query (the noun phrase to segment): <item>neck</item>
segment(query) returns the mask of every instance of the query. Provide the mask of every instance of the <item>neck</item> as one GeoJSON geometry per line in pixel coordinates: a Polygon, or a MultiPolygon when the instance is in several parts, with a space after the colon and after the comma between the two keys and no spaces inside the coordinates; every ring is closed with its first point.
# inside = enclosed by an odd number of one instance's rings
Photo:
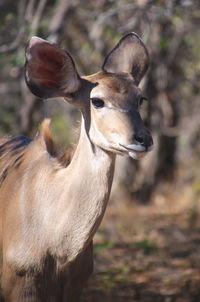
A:
{"type": "MultiPolygon", "coordinates": [[[[22,181],[20,191],[17,185],[13,187],[13,198],[18,198],[20,218],[20,226],[21,234],[20,238],[13,247],[9,249],[7,256],[18,267],[38,266],[48,252],[57,260],[57,265],[61,266],[73,261],[87,246],[92,239],[103,217],[109,197],[113,178],[115,159],[115,155],[104,151],[91,143],[88,135],[89,127],[86,122],[85,116],[83,114],[80,138],[78,145],[71,163],[67,168],[60,169],[55,160],[50,157],[43,144],[43,140],[39,137],[28,146],[26,150],[27,161],[23,161],[25,172],[22,181]],[[29,247],[24,254],[24,246],[29,247]]],[[[17,229],[17,220],[12,222],[13,227],[17,229]]],[[[16,169],[15,173],[20,173],[16,169]]]]}
{"type": "Polygon", "coordinates": [[[86,116],[83,113],[81,131],[79,141],[71,163],[63,172],[65,175],[63,179],[66,179],[65,188],[67,203],[67,219],[65,216],[63,222],[60,223],[60,230],[64,229],[65,237],[64,235],[65,241],[62,240],[61,246],[59,246],[59,251],[67,251],[67,261],[72,261],[88,244],[92,239],[99,226],[104,214],[106,208],[110,193],[113,178],[115,161],[116,156],[92,144],[88,135],[89,127],[86,116]]]}

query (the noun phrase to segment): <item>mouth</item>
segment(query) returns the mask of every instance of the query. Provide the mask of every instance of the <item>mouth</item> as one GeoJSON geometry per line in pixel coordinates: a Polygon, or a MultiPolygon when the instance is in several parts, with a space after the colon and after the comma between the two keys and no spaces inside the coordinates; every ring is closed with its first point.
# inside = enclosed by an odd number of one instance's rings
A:
{"type": "Polygon", "coordinates": [[[125,146],[121,144],[119,144],[119,148],[117,148],[118,153],[122,155],[126,154],[127,155],[134,159],[139,159],[143,157],[149,152],[153,149],[153,144],[148,147],[144,146],[141,144],[133,144],[125,146]]]}

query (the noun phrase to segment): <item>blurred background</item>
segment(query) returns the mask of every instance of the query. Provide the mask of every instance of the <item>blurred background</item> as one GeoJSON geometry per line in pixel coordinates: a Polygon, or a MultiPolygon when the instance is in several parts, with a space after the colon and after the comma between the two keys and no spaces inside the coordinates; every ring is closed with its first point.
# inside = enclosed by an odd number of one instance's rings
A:
{"type": "Polygon", "coordinates": [[[150,53],[151,63],[147,74],[140,85],[148,99],[141,110],[141,114],[154,139],[155,149],[144,159],[138,162],[128,158],[118,158],[111,199],[102,225],[95,238],[95,271],[80,301],[111,302],[117,301],[186,302],[200,302],[200,93],[200,4],[198,0],[95,0],[0,0],[0,136],[24,134],[33,138],[37,131],[39,122],[45,117],[51,117],[53,135],[60,149],[71,148],[77,141],[75,130],[78,126],[79,114],[76,110],[61,99],[42,101],[34,97],[25,86],[23,72],[26,45],[31,36],[36,35],[57,43],[70,52],[81,75],[91,74],[99,70],[105,56],[126,33],[134,31],[143,39],[150,53]]]}

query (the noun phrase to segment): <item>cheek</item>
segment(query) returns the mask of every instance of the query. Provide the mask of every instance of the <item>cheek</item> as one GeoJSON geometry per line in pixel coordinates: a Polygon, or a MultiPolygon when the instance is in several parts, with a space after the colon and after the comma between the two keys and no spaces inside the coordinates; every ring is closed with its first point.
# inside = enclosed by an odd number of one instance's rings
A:
{"type": "Polygon", "coordinates": [[[101,133],[102,134],[104,135],[102,136],[106,136],[106,134],[110,132],[109,121],[108,122],[104,115],[99,112],[95,113],[93,114],[92,121],[92,127],[94,131],[95,134],[96,132],[96,135],[101,133]]]}
{"type": "Polygon", "coordinates": [[[109,141],[114,141],[120,138],[121,137],[127,138],[132,135],[131,125],[128,119],[124,116],[119,114],[118,116],[115,111],[113,115],[111,111],[110,114],[107,114],[95,116],[94,121],[99,132],[109,141]]]}

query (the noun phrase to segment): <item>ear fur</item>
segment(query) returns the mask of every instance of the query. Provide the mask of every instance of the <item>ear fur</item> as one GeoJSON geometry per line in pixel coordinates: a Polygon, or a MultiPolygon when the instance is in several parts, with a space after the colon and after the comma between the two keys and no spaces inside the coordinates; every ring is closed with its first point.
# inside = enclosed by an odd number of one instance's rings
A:
{"type": "Polygon", "coordinates": [[[104,62],[102,68],[106,72],[119,74],[124,72],[132,74],[132,75],[135,80],[137,85],[138,85],[148,68],[149,62],[149,57],[147,49],[143,42],[138,35],[132,32],[123,37],[110,53],[106,57],[104,62]]]}
{"type": "Polygon", "coordinates": [[[33,94],[41,98],[60,97],[65,97],[78,91],[81,85],[81,81],[77,71],[73,60],[69,53],[58,47],[57,45],[44,40],[37,37],[32,37],[30,41],[26,50],[25,78],[27,85],[33,94]]]}

